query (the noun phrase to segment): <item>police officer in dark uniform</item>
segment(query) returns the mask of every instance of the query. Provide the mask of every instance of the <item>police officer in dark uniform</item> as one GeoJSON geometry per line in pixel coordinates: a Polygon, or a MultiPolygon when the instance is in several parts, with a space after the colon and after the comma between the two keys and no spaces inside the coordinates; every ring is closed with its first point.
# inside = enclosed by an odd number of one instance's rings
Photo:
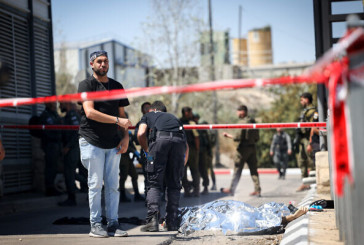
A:
{"type": "MultiPolygon", "coordinates": [[[[80,152],[78,140],[78,130],[65,130],[62,132],[63,144],[63,149],[62,149],[64,164],[64,174],[66,186],[68,197],[65,201],[57,203],[60,206],[76,206],[76,189],[75,178],[77,165],[80,160],[80,152]]],[[[76,104],[69,102],[63,102],[59,105],[61,112],[67,112],[63,120],[63,125],[69,125],[78,126],[80,123],[80,116],[77,112],[76,108],[76,104]]]]}
{"type": "MultiPolygon", "coordinates": [[[[45,154],[45,183],[46,195],[49,196],[60,195],[60,192],[56,190],[54,183],[57,172],[57,166],[59,158],[61,154],[62,135],[60,130],[44,130],[42,134],[42,148],[45,154]]],[[[61,125],[61,119],[57,112],[56,108],[56,103],[45,103],[45,109],[40,116],[40,121],[42,125],[61,125]]]]}
{"type": "Polygon", "coordinates": [[[161,193],[165,183],[167,196],[166,213],[166,226],[168,231],[177,230],[179,225],[177,220],[181,186],[181,180],[184,173],[184,165],[188,156],[188,147],[185,133],[183,129],[183,125],[174,115],[167,113],[165,105],[160,101],[155,101],[151,106],[151,111],[143,116],[140,122],[138,133],[138,140],[146,155],[147,161],[147,175],[149,185],[147,195],[147,224],[141,228],[141,231],[159,231],[158,220],[159,222],[159,211],[161,200],[161,193]]]}
{"type": "MultiPolygon", "coordinates": [[[[317,128],[298,128],[296,132],[296,136],[294,142],[295,151],[298,152],[298,163],[301,169],[302,178],[308,177],[308,171],[310,164],[314,170],[315,165],[315,153],[319,151],[319,132],[317,128]]],[[[300,117],[300,122],[318,122],[319,118],[319,115],[316,107],[312,105],[313,98],[311,93],[305,92],[300,97],[300,103],[303,107],[300,117]]],[[[303,191],[311,188],[309,185],[302,184],[296,191],[303,191]]]]}
{"type": "Polygon", "coordinates": [[[277,132],[273,137],[270,148],[270,154],[273,158],[273,161],[279,173],[279,179],[285,179],[286,170],[288,163],[289,156],[287,155],[291,155],[292,151],[291,140],[290,136],[284,131],[280,128],[276,128],[277,132]]]}

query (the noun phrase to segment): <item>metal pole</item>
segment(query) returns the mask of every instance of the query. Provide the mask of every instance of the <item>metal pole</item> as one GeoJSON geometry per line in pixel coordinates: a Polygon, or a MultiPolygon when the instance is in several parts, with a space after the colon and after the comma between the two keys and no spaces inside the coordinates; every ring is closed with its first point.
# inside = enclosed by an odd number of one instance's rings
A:
{"type": "MultiPolygon", "coordinates": [[[[211,0],[208,0],[209,16],[210,44],[209,50],[210,56],[210,77],[211,81],[215,81],[216,80],[215,75],[215,71],[214,50],[213,36],[212,19],[211,0]]],[[[217,112],[218,103],[218,99],[216,91],[213,91],[213,102],[214,100],[213,107],[213,121],[216,125],[218,123],[217,112]]],[[[216,139],[215,156],[215,166],[220,164],[220,155],[219,138],[218,131],[216,131],[215,134],[216,139]]]]}
{"type": "MultiPolygon", "coordinates": [[[[323,55],[325,51],[327,51],[331,46],[323,40],[327,39],[327,36],[332,36],[328,32],[330,31],[323,28],[323,20],[322,13],[325,12],[327,16],[327,11],[329,11],[328,2],[319,0],[313,0],[314,10],[315,26],[316,60],[323,55]]],[[[327,92],[324,84],[317,84],[317,106],[319,115],[319,119],[321,122],[325,122],[327,117],[327,92]]],[[[320,149],[326,152],[327,148],[327,138],[320,134],[320,149]]]]}

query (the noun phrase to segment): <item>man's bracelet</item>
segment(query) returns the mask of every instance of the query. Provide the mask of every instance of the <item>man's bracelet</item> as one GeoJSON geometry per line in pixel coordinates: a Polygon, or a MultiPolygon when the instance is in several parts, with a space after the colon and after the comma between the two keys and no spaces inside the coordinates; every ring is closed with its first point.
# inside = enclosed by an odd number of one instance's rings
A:
{"type": "Polygon", "coordinates": [[[116,121],[115,124],[118,124],[119,123],[119,119],[120,118],[116,117],[116,121]]]}

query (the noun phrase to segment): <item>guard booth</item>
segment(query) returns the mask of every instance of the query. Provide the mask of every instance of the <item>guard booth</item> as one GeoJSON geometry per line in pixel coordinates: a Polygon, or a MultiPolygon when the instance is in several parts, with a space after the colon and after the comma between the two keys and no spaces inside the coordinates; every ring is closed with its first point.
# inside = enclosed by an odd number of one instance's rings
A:
{"type": "MultiPolygon", "coordinates": [[[[53,55],[51,0],[0,0],[0,28],[1,32],[0,45],[0,58],[11,66],[11,74],[10,81],[0,89],[0,98],[29,97],[35,97],[55,95],[55,87],[53,55]]],[[[4,194],[13,193],[34,189],[34,182],[35,178],[38,174],[32,160],[32,138],[27,130],[15,129],[7,129],[1,128],[0,132],[4,146],[6,150],[6,157],[0,164],[0,196],[4,194]]],[[[0,108],[0,125],[6,124],[27,125],[29,118],[33,115],[39,114],[44,110],[44,105],[35,105],[33,106],[8,107],[0,108]]]]}

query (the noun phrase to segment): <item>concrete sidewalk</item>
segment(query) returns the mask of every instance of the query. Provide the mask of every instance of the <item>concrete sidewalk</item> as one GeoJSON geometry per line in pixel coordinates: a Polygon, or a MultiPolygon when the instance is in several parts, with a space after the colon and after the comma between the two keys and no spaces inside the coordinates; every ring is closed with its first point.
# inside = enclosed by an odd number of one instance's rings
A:
{"type": "MultiPolygon", "coordinates": [[[[15,213],[37,209],[41,206],[42,208],[46,208],[57,207],[57,203],[66,199],[66,194],[59,196],[46,197],[41,193],[26,192],[28,193],[20,193],[8,195],[0,198],[0,216],[2,215],[15,213]]],[[[233,174],[233,169],[219,168],[214,169],[215,174],[221,176],[221,175],[228,176],[233,174]]],[[[273,168],[259,168],[258,171],[260,175],[270,174],[278,174],[277,170],[273,168]]],[[[300,174],[300,168],[288,168],[286,175],[295,175],[300,174]]],[[[133,188],[130,179],[124,184],[129,193],[133,192],[133,188]]],[[[144,189],[144,182],[139,180],[143,179],[142,174],[138,179],[138,186],[141,193],[144,189]]],[[[85,193],[77,193],[77,200],[85,201],[85,193]]],[[[243,176],[250,176],[250,172],[249,169],[245,168],[242,173],[243,176]]],[[[188,176],[191,176],[189,169],[187,172],[188,176]]]]}
{"type": "MultiPolygon", "coordinates": [[[[86,199],[86,193],[77,193],[78,206],[74,208],[61,208],[57,206],[57,202],[65,200],[66,195],[54,197],[46,197],[42,194],[30,193],[25,193],[14,195],[9,195],[0,200],[0,222],[9,227],[28,226],[25,233],[15,231],[2,234],[0,243],[11,244],[18,242],[22,239],[22,244],[49,244],[50,239],[53,244],[98,244],[100,240],[87,237],[89,226],[51,226],[45,229],[53,221],[61,216],[80,217],[88,217],[88,203],[86,199]],[[37,220],[37,227],[33,227],[34,216],[37,220]]],[[[197,198],[181,198],[181,206],[191,206],[219,199],[230,199],[248,202],[255,207],[263,203],[276,200],[287,204],[290,200],[296,200],[301,205],[308,205],[315,200],[331,198],[324,196],[318,196],[314,187],[306,193],[296,194],[295,189],[300,183],[300,176],[294,172],[288,173],[286,181],[278,180],[271,170],[261,174],[262,189],[262,198],[249,198],[248,193],[253,187],[250,176],[243,174],[237,193],[234,197],[224,196],[218,191],[212,192],[208,195],[197,198]],[[291,199],[294,195],[297,199],[291,199]]],[[[326,210],[322,212],[310,212],[289,224],[280,244],[344,244],[339,239],[335,221],[334,210],[326,210]]],[[[126,224],[130,238],[108,238],[106,244],[125,242],[133,244],[157,244],[164,243],[169,244],[200,243],[209,240],[211,236],[192,237],[184,242],[176,240],[176,232],[143,233],[139,231],[140,227],[126,224]]],[[[144,203],[121,203],[120,217],[127,216],[145,217],[145,210],[144,203]]],[[[255,242],[266,240],[267,244],[272,244],[273,239],[278,242],[283,235],[277,236],[262,236],[258,238],[247,237],[243,238],[235,238],[237,245],[240,241],[246,244],[264,244],[255,242]],[[249,243],[249,239],[253,239],[252,243],[249,243]]],[[[218,187],[227,186],[231,179],[230,172],[217,174],[218,187]]],[[[226,241],[232,238],[218,237],[222,240],[226,241]]],[[[209,243],[213,244],[216,240],[212,239],[209,243]]],[[[138,181],[143,184],[142,178],[138,181]]]]}
{"type": "MultiPolygon", "coordinates": [[[[305,215],[293,221],[287,225],[286,230],[280,244],[281,245],[311,244],[319,244],[342,245],[345,243],[340,241],[338,228],[336,228],[335,213],[335,209],[324,209],[323,212],[309,212],[305,215]]],[[[323,199],[326,200],[331,200],[330,195],[318,194],[317,195],[316,186],[315,183],[308,192],[306,197],[296,206],[308,206],[314,201],[323,199]]]]}

